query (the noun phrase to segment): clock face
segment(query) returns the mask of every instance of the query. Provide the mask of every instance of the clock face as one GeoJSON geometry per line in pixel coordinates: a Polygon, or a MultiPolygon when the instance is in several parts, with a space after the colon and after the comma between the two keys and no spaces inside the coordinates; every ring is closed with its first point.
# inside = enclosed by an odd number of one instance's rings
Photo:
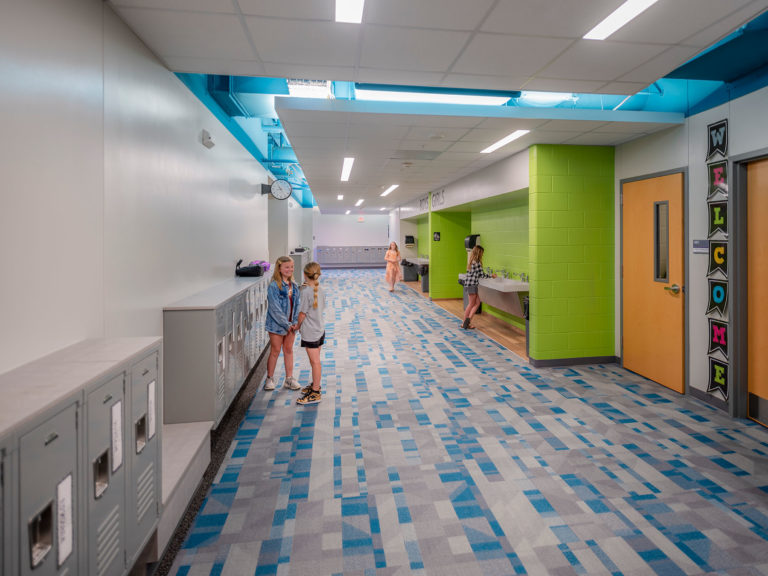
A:
{"type": "Polygon", "coordinates": [[[270,191],[273,197],[277,199],[282,200],[288,199],[291,195],[292,191],[291,183],[283,179],[279,179],[274,181],[271,185],[270,191]]]}

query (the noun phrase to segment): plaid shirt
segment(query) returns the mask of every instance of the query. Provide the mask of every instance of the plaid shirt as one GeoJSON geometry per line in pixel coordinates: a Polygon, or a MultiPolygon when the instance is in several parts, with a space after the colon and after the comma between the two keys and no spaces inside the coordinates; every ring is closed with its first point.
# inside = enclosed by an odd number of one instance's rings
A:
{"type": "Polygon", "coordinates": [[[467,273],[464,282],[464,286],[470,286],[479,285],[479,278],[487,278],[491,276],[487,274],[483,271],[482,267],[477,261],[473,261],[467,273]]]}

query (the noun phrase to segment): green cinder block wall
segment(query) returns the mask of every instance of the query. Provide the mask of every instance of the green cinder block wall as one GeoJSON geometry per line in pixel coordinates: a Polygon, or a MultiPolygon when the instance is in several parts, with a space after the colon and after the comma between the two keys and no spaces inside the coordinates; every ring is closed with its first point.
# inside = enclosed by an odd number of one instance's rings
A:
{"type": "Polygon", "coordinates": [[[463,298],[463,288],[458,283],[458,274],[466,271],[467,254],[464,245],[464,238],[470,233],[471,217],[470,212],[431,212],[431,220],[429,284],[431,298],[435,299],[444,298],[463,298]],[[435,241],[433,235],[436,231],[440,233],[440,241],[435,241]]]}
{"type": "MultiPolygon", "coordinates": [[[[489,266],[497,272],[504,268],[509,274],[529,273],[529,203],[528,194],[513,200],[508,198],[500,199],[494,203],[483,203],[482,207],[473,207],[471,215],[471,234],[480,234],[479,242],[485,249],[483,263],[485,267],[489,266]]],[[[525,326],[524,319],[511,315],[487,305],[483,305],[484,311],[524,330],[525,326]]]]}
{"type": "Polygon", "coordinates": [[[531,285],[529,353],[532,360],[558,360],[585,358],[614,357],[614,147],[593,146],[536,145],[530,148],[529,225],[529,262],[531,285]]]}
{"type": "Polygon", "coordinates": [[[417,219],[417,256],[428,255],[429,249],[429,214],[425,214],[417,219]]]}

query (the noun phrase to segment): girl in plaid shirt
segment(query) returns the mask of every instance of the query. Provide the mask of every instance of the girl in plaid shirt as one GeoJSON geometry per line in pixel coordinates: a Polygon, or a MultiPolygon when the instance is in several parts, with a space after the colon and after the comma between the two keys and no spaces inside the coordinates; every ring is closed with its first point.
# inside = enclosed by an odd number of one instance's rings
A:
{"type": "Polygon", "coordinates": [[[468,295],[468,304],[464,314],[462,329],[473,329],[476,327],[471,324],[471,320],[480,305],[478,290],[479,279],[490,277],[496,278],[495,274],[490,275],[483,272],[482,260],[484,249],[481,245],[476,245],[471,252],[469,259],[467,272],[464,285],[468,295]]]}

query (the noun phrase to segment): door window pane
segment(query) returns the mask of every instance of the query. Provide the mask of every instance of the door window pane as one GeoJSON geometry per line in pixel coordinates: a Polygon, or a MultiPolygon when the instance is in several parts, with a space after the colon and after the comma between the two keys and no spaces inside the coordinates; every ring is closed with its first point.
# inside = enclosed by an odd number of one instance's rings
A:
{"type": "Polygon", "coordinates": [[[668,202],[656,202],[654,205],[654,246],[655,280],[661,282],[669,282],[669,277],[668,273],[669,267],[669,209],[668,202]]]}

